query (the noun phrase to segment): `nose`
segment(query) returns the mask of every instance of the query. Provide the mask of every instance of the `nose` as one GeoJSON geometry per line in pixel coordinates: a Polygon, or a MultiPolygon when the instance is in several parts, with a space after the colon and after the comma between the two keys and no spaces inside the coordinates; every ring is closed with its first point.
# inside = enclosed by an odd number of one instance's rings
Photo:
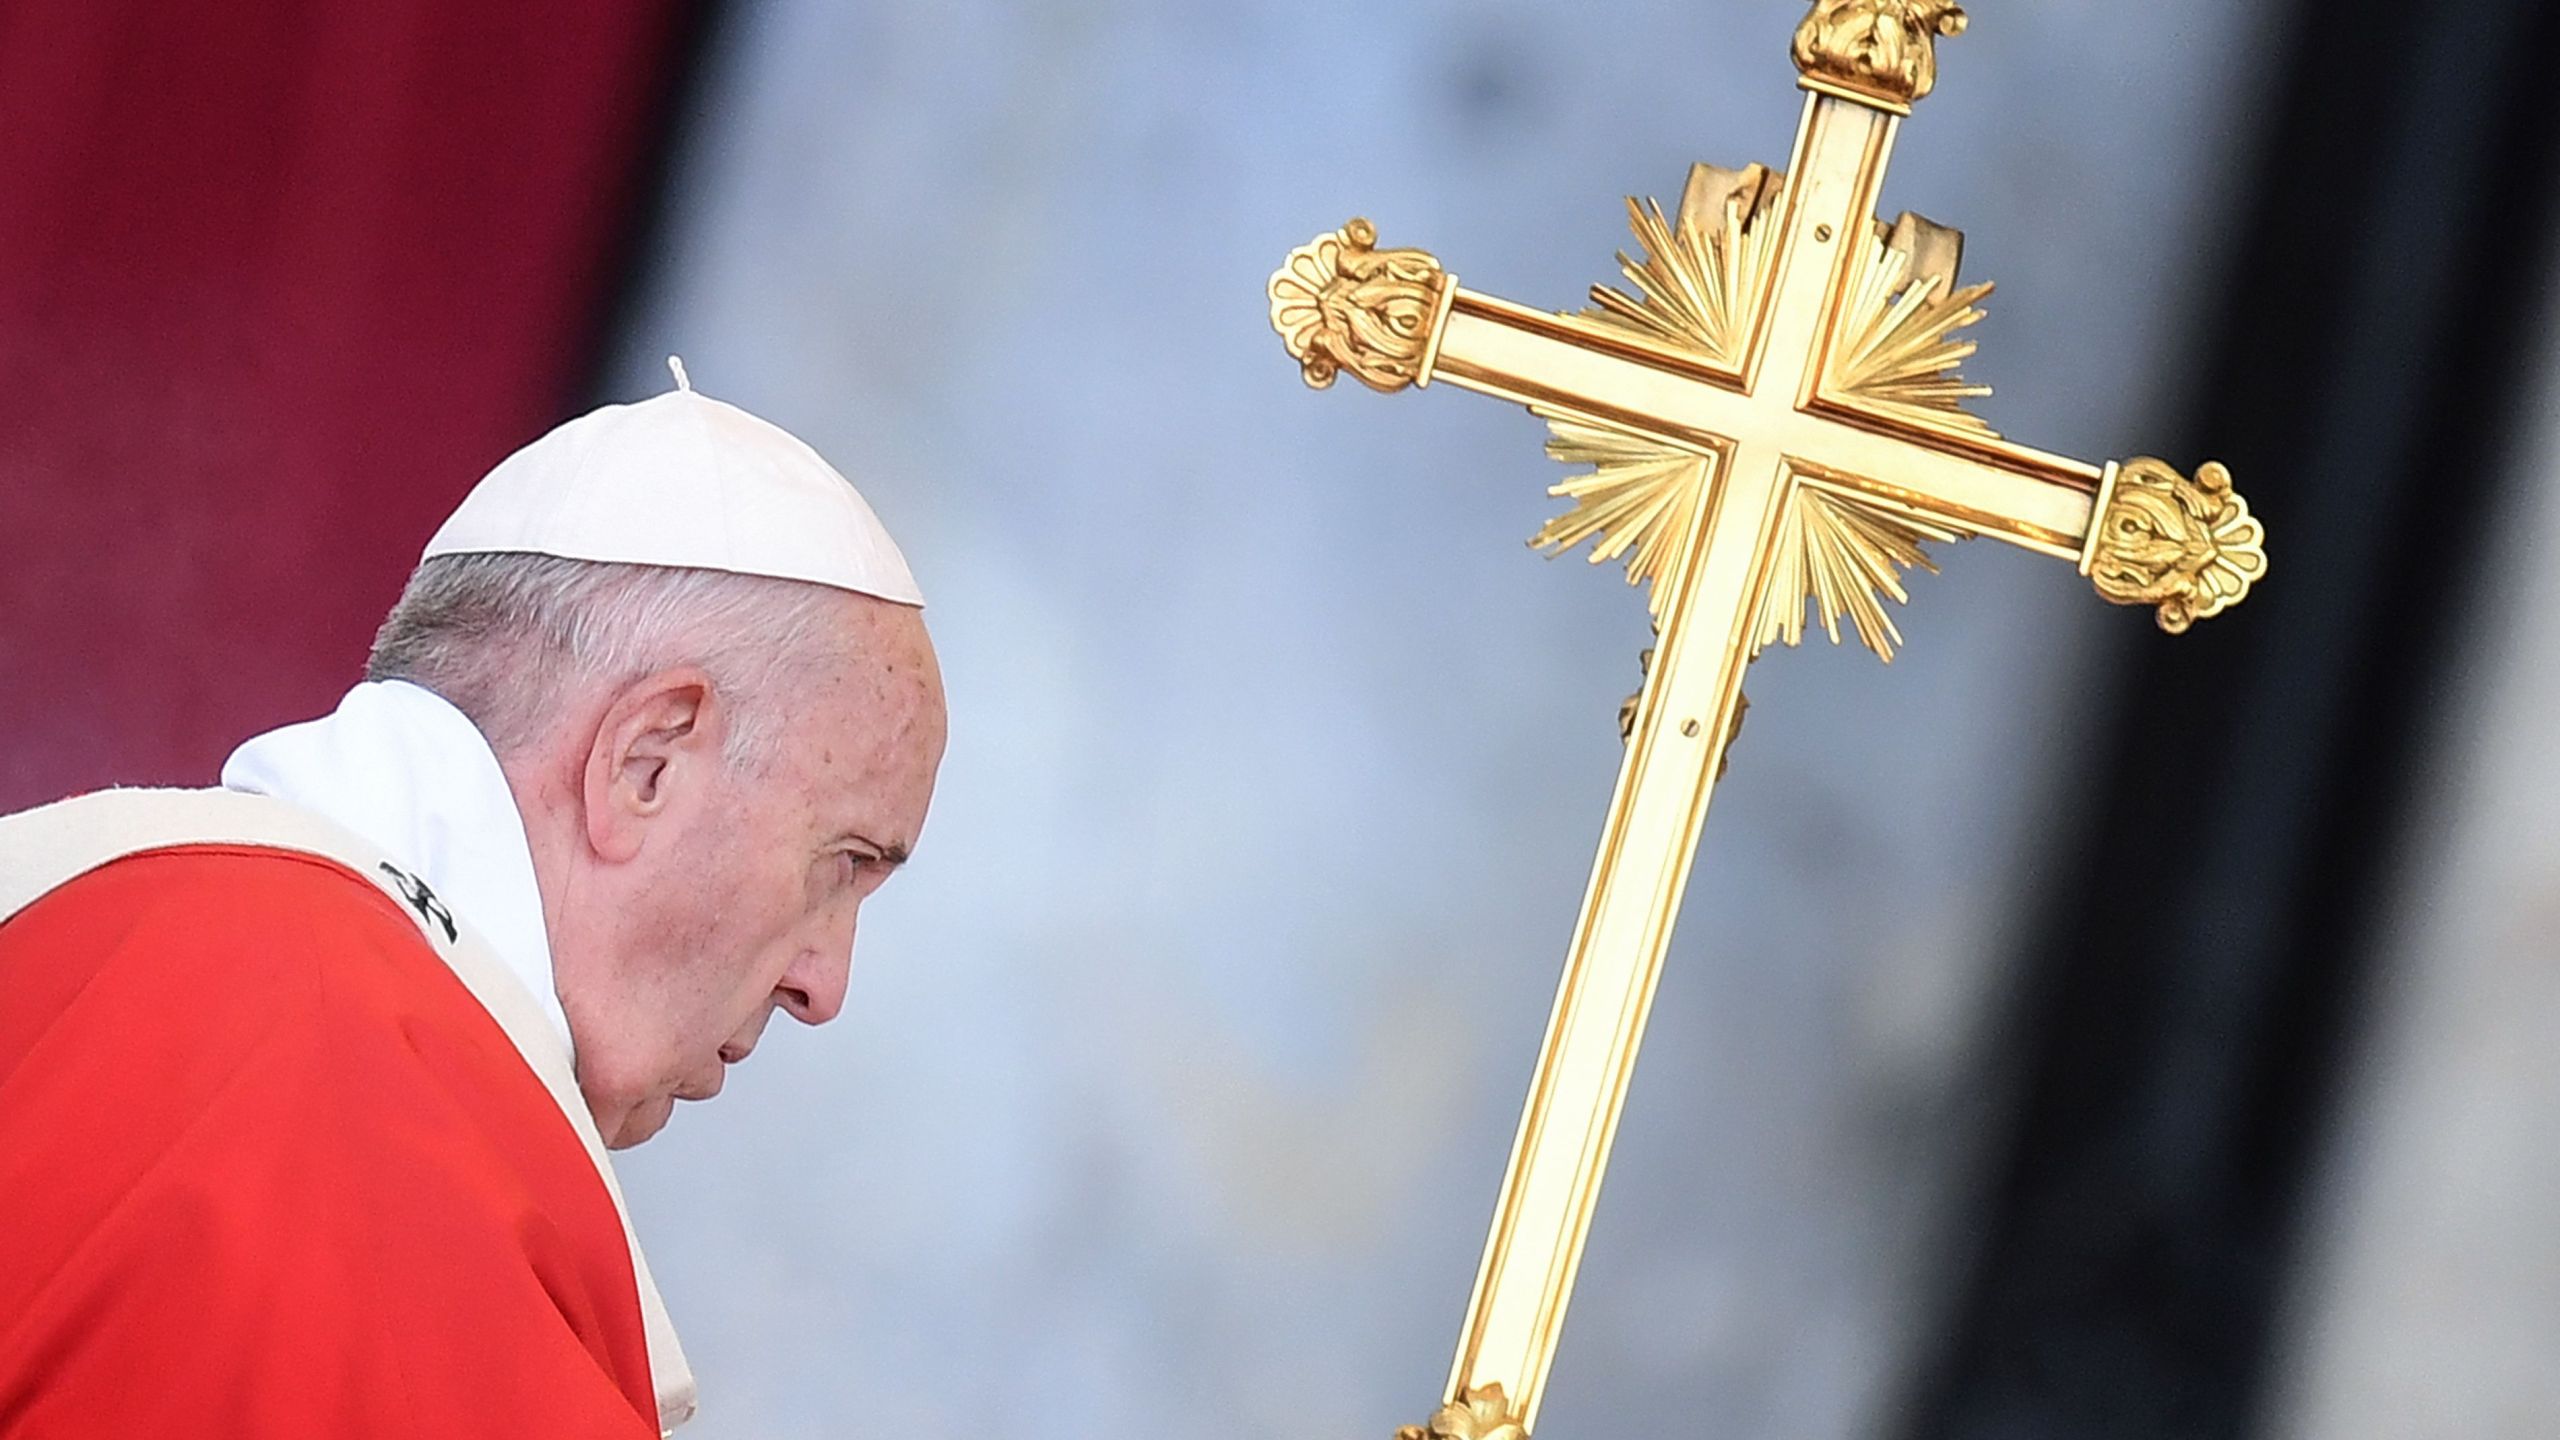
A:
{"type": "Polygon", "coordinates": [[[841,1014],[849,984],[852,945],[848,943],[822,951],[804,951],[776,986],[776,1002],[802,1024],[814,1026],[828,1022],[841,1014]]]}

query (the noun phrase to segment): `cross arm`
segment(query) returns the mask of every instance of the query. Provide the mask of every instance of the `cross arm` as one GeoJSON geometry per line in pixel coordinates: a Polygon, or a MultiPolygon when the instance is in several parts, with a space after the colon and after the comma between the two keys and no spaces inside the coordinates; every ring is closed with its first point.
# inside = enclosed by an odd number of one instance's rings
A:
{"type": "Polygon", "coordinates": [[[2101,468],[1995,439],[1954,453],[1884,429],[1778,411],[1740,392],[1739,377],[1672,349],[1576,317],[1552,315],[1454,287],[1449,310],[1418,386],[1440,380],[1527,406],[1538,413],[1601,421],[1702,452],[1763,437],[1793,460],[1793,469],[1918,518],[2076,562],[2086,550],[2103,476],[2101,468]]]}
{"type": "Polygon", "coordinates": [[[1923,531],[1987,536],[2075,563],[2111,603],[2155,606],[2162,627],[2175,633],[2238,602],[2264,573],[2263,532],[2217,463],[2188,475],[2147,456],[2096,466],[2023,446],[1988,433],[1917,437],[1906,427],[1869,420],[1852,408],[1772,402],[1748,393],[1741,369],[1594,319],[1539,311],[1464,288],[1425,250],[1377,248],[1374,226],[1358,219],[1294,252],[1268,285],[1273,320],[1310,385],[1323,389],[1345,373],[1388,394],[1443,381],[1526,406],[1543,416],[1595,422],[1705,455],[1757,439],[1785,455],[1798,476],[1921,522],[1923,531]]]}

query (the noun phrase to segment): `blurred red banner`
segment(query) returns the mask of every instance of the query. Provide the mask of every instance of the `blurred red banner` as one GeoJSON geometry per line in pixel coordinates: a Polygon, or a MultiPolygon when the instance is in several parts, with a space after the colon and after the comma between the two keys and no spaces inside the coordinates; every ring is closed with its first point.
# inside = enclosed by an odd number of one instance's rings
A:
{"type": "Polygon", "coordinates": [[[489,465],[567,413],[588,367],[680,45],[680,0],[362,0],[209,0],[11,0],[0,7],[0,444],[0,811],[109,783],[210,783],[230,745],[256,730],[323,711],[358,677],[368,639],[436,521],[489,465]]]}

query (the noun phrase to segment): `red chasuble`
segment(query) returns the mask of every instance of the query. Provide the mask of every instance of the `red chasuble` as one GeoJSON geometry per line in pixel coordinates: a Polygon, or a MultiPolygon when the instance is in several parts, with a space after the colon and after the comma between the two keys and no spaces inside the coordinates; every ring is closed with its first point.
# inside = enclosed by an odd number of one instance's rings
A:
{"type": "Polygon", "coordinates": [[[660,1433],[632,1259],[613,1198],[549,1090],[392,895],[333,860],[272,849],[202,844],[123,858],[52,890],[0,926],[0,1436],[298,1440],[356,1436],[653,1437],[660,1433]]]}

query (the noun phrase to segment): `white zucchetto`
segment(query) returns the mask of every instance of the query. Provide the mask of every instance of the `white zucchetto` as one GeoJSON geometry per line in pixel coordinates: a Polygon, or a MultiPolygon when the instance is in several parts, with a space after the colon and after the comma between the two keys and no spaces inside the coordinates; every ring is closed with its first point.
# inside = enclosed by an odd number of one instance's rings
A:
{"type": "Polygon", "coordinates": [[[696,568],[817,583],[915,607],[925,602],[896,544],[856,488],[805,443],[773,423],[693,391],[679,360],[670,357],[678,388],[642,402],[605,406],[560,425],[503,460],[475,486],[426,546],[424,558],[473,553],[533,553],[580,560],[696,568]]]}

